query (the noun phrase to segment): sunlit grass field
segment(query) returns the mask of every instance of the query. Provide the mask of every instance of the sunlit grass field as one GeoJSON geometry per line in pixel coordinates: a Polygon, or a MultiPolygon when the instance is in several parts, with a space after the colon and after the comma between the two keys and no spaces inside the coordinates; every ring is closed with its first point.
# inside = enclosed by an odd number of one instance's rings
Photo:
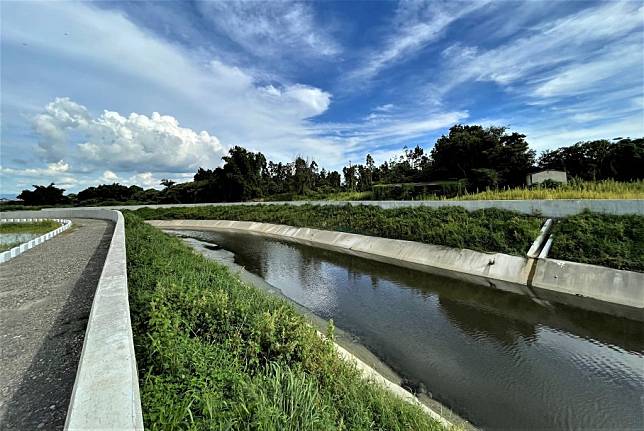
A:
{"type": "Polygon", "coordinates": [[[496,190],[490,190],[477,193],[463,195],[452,199],[455,200],[528,200],[532,199],[536,200],[545,199],[644,199],[644,180],[629,182],[619,182],[611,180],[594,182],[574,182],[554,188],[539,187],[529,188],[525,187],[521,188],[517,188],[496,190]]]}

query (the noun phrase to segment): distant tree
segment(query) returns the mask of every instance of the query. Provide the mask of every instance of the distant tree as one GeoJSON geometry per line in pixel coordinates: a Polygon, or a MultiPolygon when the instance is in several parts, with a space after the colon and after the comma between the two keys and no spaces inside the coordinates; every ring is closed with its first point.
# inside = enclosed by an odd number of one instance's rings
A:
{"type": "Polygon", "coordinates": [[[160,183],[160,184],[166,188],[170,188],[176,184],[176,182],[172,180],[163,178],[160,183]]]}
{"type": "Polygon", "coordinates": [[[327,181],[330,187],[335,190],[340,190],[341,186],[341,176],[339,172],[335,171],[332,171],[328,173],[327,177],[327,181]]]}
{"type": "Polygon", "coordinates": [[[33,185],[34,190],[24,190],[16,197],[23,201],[25,205],[48,205],[65,204],[69,203],[69,198],[63,195],[65,190],[60,188],[55,187],[55,183],[51,183],[49,186],[33,185]]]}
{"type": "Polygon", "coordinates": [[[344,177],[345,187],[347,191],[355,191],[357,183],[356,172],[356,166],[349,164],[350,165],[343,168],[343,173],[344,177]]]}
{"type": "Polygon", "coordinates": [[[633,139],[627,138],[619,138],[612,141],[602,140],[579,142],[573,145],[543,152],[540,157],[538,164],[541,169],[565,170],[569,177],[575,177],[586,180],[601,180],[610,178],[622,181],[628,181],[644,178],[644,138],[633,139]]]}
{"type": "Polygon", "coordinates": [[[433,174],[439,178],[467,178],[476,182],[481,175],[472,171],[476,169],[485,169],[497,171],[498,184],[512,186],[524,184],[526,175],[534,164],[535,153],[529,147],[524,135],[518,133],[506,134],[506,127],[491,127],[485,128],[479,125],[470,126],[457,124],[451,128],[447,136],[443,135],[438,140],[431,153],[433,174]]]}

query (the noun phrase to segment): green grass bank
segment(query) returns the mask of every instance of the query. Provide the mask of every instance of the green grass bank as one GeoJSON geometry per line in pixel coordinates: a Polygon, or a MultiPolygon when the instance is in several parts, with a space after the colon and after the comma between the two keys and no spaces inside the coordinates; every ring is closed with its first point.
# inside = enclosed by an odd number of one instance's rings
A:
{"type": "Polygon", "coordinates": [[[352,233],[413,241],[488,252],[499,252],[523,256],[537,236],[544,219],[540,217],[521,215],[513,212],[495,209],[487,209],[469,212],[460,207],[383,209],[375,206],[323,206],[256,205],[252,206],[216,206],[183,208],[139,209],[135,213],[146,219],[212,219],[253,221],[352,233]]]}
{"type": "Polygon", "coordinates": [[[620,269],[644,272],[644,216],[634,215],[626,215],[622,216],[597,214],[589,212],[586,212],[557,221],[553,228],[553,245],[548,257],[605,266],[620,269]]]}
{"type": "Polygon", "coordinates": [[[11,222],[7,223],[0,223],[0,234],[10,234],[23,233],[42,234],[47,233],[61,226],[59,223],[49,220],[43,220],[45,221],[33,222],[15,223],[11,222]]]}
{"type": "Polygon", "coordinates": [[[407,403],[374,384],[362,379],[356,368],[338,358],[330,341],[321,339],[313,328],[286,302],[241,282],[224,267],[195,253],[180,241],[144,223],[139,217],[129,213],[125,215],[130,303],[145,425],[150,429],[291,430],[436,430],[443,429],[418,407],[407,403]]]}

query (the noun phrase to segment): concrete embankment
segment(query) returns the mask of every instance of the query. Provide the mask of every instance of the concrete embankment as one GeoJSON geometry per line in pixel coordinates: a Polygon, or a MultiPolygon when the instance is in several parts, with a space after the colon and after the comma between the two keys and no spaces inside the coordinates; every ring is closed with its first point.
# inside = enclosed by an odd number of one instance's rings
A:
{"type": "Polygon", "coordinates": [[[591,265],[549,259],[514,256],[501,253],[485,253],[408,241],[374,237],[347,233],[254,222],[219,220],[155,220],[147,222],[162,229],[183,229],[245,232],[322,248],[370,259],[398,266],[463,280],[471,283],[529,296],[537,300],[552,301],[638,320],[644,320],[644,274],[630,271],[625,271],[591,265]]]}
{"type": "Polygon", "coordinates": [[[631,214],[644,215],[644,200],[608,199],[563,199],[559,200],[439,200],[401,201],[291,201],[255,202],[211,203],[179,204],[160,204],[100,207],[86,207],[93,208],[125,209],[134,210],[141,208],[163,208],[186,207],[251,205],[290,205],[294,206],[307,205],[337,206],[352,205],[360,205],[377,206],[384,209],[412,207],[421,207],[436,208],[456,206],[472,211],[482,209],[495,208],[507,210],[525,214],[539,214],[546,217],[559,218],[578,214],[586,210],[593,212],[605,214],[624,215],[631,214]]]}

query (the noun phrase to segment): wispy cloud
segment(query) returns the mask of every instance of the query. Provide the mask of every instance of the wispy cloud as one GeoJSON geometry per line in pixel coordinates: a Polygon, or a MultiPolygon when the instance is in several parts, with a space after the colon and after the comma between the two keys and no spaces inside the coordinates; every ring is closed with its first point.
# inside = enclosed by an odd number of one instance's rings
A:
{"type": "Polygon", "coordinates": [[[276,1],[271,2],[230,0],[232,1],[208,1],[198,3],[199,9],[215,28],[247,51],[261,58],[292,56],[315,57],[334,57],[342,51],[342,47],[318,19],[311,4],[276,1]]]}
{"type": "Polygon", "coordinates": [[[378,49],[367,53],[361,65],[350,72],[349,78],[353,80],[368,80],[376,76],[382,71],[398,63],[408,61],[429,44],[437,40],[451,23],[485,5],[487,1],[447,4],[425,1],[404,1],[400,3],[384,41],[378,49]]]}

